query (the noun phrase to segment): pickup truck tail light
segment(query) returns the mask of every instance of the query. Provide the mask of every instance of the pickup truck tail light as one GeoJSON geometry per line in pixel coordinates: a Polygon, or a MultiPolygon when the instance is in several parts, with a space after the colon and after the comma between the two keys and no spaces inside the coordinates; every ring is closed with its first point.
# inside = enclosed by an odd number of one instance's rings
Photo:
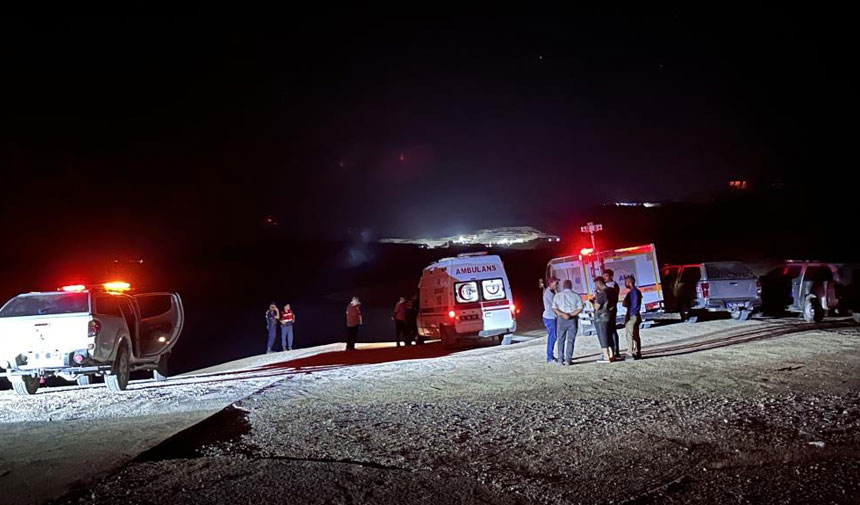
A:
{"type": "Polygon", "coordinates": [[[702,282],[700,285],[701,289],[701,293],[703,298],[709,298],[710,296],[709,287],[709,283],[707,282],[702,282]]]}
{"type": "Polygon", "coordinates": [[[91,320],[88,324],[88,337],[97,337],[101,330],[102,326],[100,322],[96,320],[91,320]]]}

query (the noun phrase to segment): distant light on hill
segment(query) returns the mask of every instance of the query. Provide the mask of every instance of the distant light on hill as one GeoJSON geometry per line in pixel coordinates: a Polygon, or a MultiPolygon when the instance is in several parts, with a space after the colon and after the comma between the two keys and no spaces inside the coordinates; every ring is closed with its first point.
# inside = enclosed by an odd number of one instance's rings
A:
{"type": "Polygon", "coordinates": [[[484,229],[478,230],[472,233],[453,236],[434,238],[384,238],[379,241],[383,243],[410,244],[428,248],[445,248],[455,245],[482,245],[486,247],[509,247],[513,246],[533,248],[546,243],[560,242],[560,237],[542,232],[532,227],[502,227],[504,228],[484,229]]]}

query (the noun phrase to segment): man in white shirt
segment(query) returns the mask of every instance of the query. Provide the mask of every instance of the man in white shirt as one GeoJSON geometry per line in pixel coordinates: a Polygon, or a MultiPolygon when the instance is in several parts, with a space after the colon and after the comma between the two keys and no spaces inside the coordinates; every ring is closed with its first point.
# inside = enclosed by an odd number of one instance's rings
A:
{"type": "MultiPolygon", "coordinates": [[[[547,286],[543,294],[543,300],[544,310],[542,315],[543,321],[548,333],[547,347],[546,352],[547,363],[551,363],[555,361],[554,353],[557,336],[557,328],[556,315],[553,309],[553,302],[557,289],[558,279],[553,276],[547,280],[547,286]]],[[[559,355],[559,360],[562,358],[559,355]]]]}
{"type": "Polygon", "coordinates": [[[566,279],[563,283],[563,290],[554,296],[552,308],[557,317],[557,341],[559,360],[560,364],[570,365],[573,355],[575,338],[578,330],[578,316],[584,307],[580,296],[572,291],[572,282],[566,279]]]}

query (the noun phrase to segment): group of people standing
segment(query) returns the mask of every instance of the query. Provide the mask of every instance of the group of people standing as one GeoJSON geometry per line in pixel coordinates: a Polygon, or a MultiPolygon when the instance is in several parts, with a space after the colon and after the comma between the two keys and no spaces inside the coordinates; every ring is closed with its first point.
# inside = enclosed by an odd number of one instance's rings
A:
{"type": "Polygon", "coordinates": [[[417,324],[418,308],[419,305],[417,295],[408,300],[404,297],[400,297],[394,308],[391,319],[395,322],[395,341],[397,346],[407,346],[415,344],[423,344],[423,340],[418,334],[417,324]]]}
{"type": "MultiPolygon", "coordinates": [[[[395,341],[397,346],[405,346],[423,342],[418,336],[417,327],[418,299],[416,294],[410,301],[401,296],[393,309],[391,318],[395,325],[395,341]]],[[[361,311],[361,303],[358,297],[353,297],[346,309],[346,325],[347,331],[346,350],[354,350],[360,328],[363,323],[363,317],[361,311]]]]}
{"type": "Polygon", "coordinates": [[[266,324],[268,337],[266,354],[272,353],[276,337],[277,329],[280,325],[281,331],[281,335],[282,351],[293,350],[293,326],[295,322],[295,315],[291,309],[290,304],[286,304],[283,309],[283,312],[279,311],[275,303],[271,303],[266,313],[266,324]]]}
{"type": "MultiPolygon", "coordinates": [[[[579,314],[584,310],[585,306],[579,294],[572,291],[572,282],[567,278],[558,289],[559,279],[551,277],[544,292],[543,299],[544,306],[543,321],[548,334],[546,363],[571,364],[578,327],[579,314]]],[[[615,272],[607,268],[602,275],[594,279],[595,293],[588,299],[593,308],[593,322],[601,349],[602,355],[597,361],[601,363],[608,363],[621,360],[616,322],[620,289],[613,277],[615,272]]],[[[625,361],[632,361],[641,358],[641,342],[639,332],[641,320],[641,309],[642,293],[636,286],[634,277],[630,275],[624,278],[625,287],[629,290],[622,304],[626,308],[625,323],[628,345],[625,361]]]]}
{"type": "MultiPolygon", "coordinates": [[[[391,318],[395,325],[395,339],[397,347],[411,345],[415,343],[423,344],[417,330],[418,298],[416,294],[410,301],[401,296],[393,309],[391,318]]],[[[267,354],[273,352],[278,327],[281,327],[281,342],[283,351],[293,350],[293,326],[297,318],[288,303],[281,312],[275,303],[271,303],[265,315],[267,332],[268,337],[266,350],[267,354]]],[[[358,338],[359,330],[363,323],[360,298],[353,296],[346,309],[346,350],[354,350],[358,338]]]]}

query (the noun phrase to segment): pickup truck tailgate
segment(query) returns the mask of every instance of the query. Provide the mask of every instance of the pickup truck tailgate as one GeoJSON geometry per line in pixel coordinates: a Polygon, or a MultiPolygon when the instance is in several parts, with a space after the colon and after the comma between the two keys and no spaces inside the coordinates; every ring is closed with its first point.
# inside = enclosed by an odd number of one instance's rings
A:
{"type": "Polygon", "coordinates": [[[89,342],[88,333],[89,314],[70,314],[0,318],[0,364],[5,364],[6,360],[12,363],[19,354],[27,358],[26,364],[19,367],[23,369],[63,366],[65,356],[75,350],[86,349],[89,342]]]}
{"type": "Polygon", "coordinates": [[[735,300],[753,299],[757,298],[757,288],[756,279],[725,279],[709,281],[710,299],[735,300]]]}

